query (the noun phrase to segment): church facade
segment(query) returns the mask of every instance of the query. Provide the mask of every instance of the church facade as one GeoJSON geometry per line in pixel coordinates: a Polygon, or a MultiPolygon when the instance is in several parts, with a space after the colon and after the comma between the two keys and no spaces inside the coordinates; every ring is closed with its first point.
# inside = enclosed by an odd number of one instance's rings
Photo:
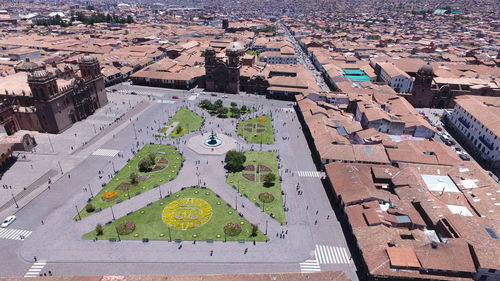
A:
{"type": "Polygon", "coordinates": [[[235,94],[239,93],[240,85],[240,72],[241,66],[240,61],[240,57],[244,52],[244,48],[237,42],[232,42],[226,49],[226,57],[222,58],[216,56],[216,52],[212,47],[208,47],[205,51],[205,87],[206,91],[220,92],[225,93],[235,94]]]}
{"type": "Polygon", "coordinates": [[[101,72],[98,60],[94,57],[86,55],[79,60],[78,64],[80,72],[79,76],[72,71],[70,79],[61,79],[53,73],[43,69],[35,68],[27,71],[27,82],[29,86],[29,91],[16,92],[5,89],[5,93],[0,93],[0,134],[10,135],[19,130],[29,130],[52,133],[58,133],[68,128],[75,122],[82,120],[91,115],[99,108],[108,103],[103,76],[101,72]],[[62,84],[58,86],[58,81],[62,84]]]}

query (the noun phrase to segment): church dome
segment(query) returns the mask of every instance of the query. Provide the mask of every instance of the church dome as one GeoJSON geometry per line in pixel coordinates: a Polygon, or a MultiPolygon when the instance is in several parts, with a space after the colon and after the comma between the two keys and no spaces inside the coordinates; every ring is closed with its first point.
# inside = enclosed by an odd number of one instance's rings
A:
{"type": "Polygon", "coordinates": [[[42,79],[47,78],[51,76],[51,73],[49,71],[43,70],[36,70],[38,71],[34,71],[30,76],[30,78],[38,79],[42,79]]]}
{"type": "Polygon", "coordinates": [[[240,43],[236,41],[232,42],[226,47],[226,49],[229,52],[242,52],[244,49],[243,45],[240,43]]]}
{"type": "Polygon", "coordinates": [[[94,56],[88,55],[83,56],[80,60],[80,62],[87,63],[93,63],[97,61],[97,60],[94,56]]]}
{"type": "Polygon", "coordinates": [[[433,68],[430,64],[431,63],[428,63],[424,65],[418,70],[418,73],[421,75],[432,76],[434,75],[433,68]]]}
{"type": "Polygon", "coordinates": [[[30,59],[26,57],[25,61],[17,65],[15,68],[18,72],[21,71],[28,72],[32,72],[41,68],[42,66],[37,63],[30,61],[30,59]]]}
{"type": "Polygon", "coordinates": [[[205,55],[210,54],[215,54],[215,49],[214,51],[213,47],[209,46],[205,49],[205,55]]]}

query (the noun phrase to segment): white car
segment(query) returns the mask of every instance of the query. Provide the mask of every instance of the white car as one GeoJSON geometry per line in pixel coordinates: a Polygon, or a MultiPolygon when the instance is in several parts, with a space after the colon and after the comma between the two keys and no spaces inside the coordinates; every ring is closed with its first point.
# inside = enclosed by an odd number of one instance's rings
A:
{"type": "Polygon", "coordinates": [[[10,216],[5,219],[0,226],[1,228],[5,228],[9,226],[11,224],[16,220],[16,218],[13,214],[12,216],[10,216]]]}

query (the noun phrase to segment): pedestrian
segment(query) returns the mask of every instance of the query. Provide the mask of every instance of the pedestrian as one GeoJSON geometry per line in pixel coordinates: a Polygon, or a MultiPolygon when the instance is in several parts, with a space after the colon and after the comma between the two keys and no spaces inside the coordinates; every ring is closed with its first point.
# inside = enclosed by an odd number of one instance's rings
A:
{"type": "Polygon", "coordinates": [[[318,221],[316,220],[315,220],[315,224],[316,226],[318,221]]]}
{"type": "Polygon", "coordinates": [[[213,256],[213,250],[210,251],[210,256],[213,256]]]}
{"type": "Polygon", "coordinates": [[[52,276],[52,272],[49,270],[48,272],[49,276],[52,276]]]}
{"type": "Polygon", "coordinates": [[[319,211],[318,209],[316,212],[316,215],[318,215],[319,211]]]}
{"type": "Polygon", "coordinates": [[[248,251],[248,248],[245,248],[244,253],[245,255],[248,251]]]}
{"type": "Polygon", "coordinates": [[[327,221],[329,219],[330,215],[328,215],[327,217],[327,221]]]}
{"type": "Polygon", "coordinates": [[[38,257],[34,256],[34,261],[37,262],[37,258],[38,257]]]}
{"type": "Polygon", "coordinates": [[[42,226],[44,223],[44,221],[42,219],[41,222],[42,226]]]}

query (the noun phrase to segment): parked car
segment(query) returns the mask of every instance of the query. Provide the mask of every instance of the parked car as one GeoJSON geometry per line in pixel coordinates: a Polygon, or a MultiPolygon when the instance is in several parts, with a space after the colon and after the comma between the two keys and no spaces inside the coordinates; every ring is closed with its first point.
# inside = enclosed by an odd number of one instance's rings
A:
{"type": "Polygon", "coordinates": [[[450,139],[449,142],[452,144],[450,145],[454,145],[457,143],[455,141],[450,139]]]}
{"type": "Polygon", "coordinates": [[[177,96],[172,96],[172,99],[179,99],[179,97],[177,96]]]}
{"type": "Polygon", "coordinates": [[[463,154],[459,154],[459,156],[462,160],[466,161],[470,161],[470,157],[467,155],[463,154]]]}
{"type": "Polygon", "coordinates": [[[217,94],[215,93],[211,93],[211,96],[217,96],[217,94]]]}
{"type": "Polygon", "coordinates": [[[445,135],[441,135],[440,138],[444,143],[445,141],[445,143],[449,141],[449,138],[445,135]]]}
{"type": "Polygon", "coordinates": [[[16,218],[13,214],[12,216],[7,217],[2,223],[0,226],[2,227],[0,228],[5,228],[9,226],[11,224],[16,220],[16,218]]]}
{"type": "Polygon", "coordinates": [[[443,130],[442,127],[438,127],[436,128],[438,131],[442,131],[443,130]]]}
{"type": "Polygon", "coordinates": [[[451,146],[452,144],[450,140],[448,140],[444,142],[447,146],[451,146]]]}
{"type": "Polygon", "coordinates": [[[228,96],[227,95],[223,95],[222,98],[228,98],[228,96]]]}

